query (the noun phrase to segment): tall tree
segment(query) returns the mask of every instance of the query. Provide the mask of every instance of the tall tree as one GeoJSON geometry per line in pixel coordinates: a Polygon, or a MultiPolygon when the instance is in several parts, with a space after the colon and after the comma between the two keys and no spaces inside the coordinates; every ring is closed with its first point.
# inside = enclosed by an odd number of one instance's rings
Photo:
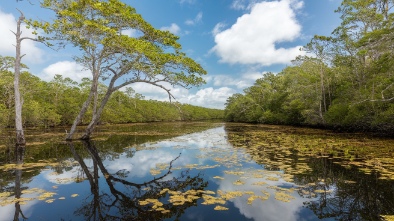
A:
{"type": "MultiPolygon", "coordinates": [[[[38,36],[35,38],[24,36],[22,36],[21,26],[24,21],[25,23],[25,16],[19,9],[20,15],[17,21],[17,27],[16,32],[12,31],[16,38],[16,52],[14,70],[14,86],[15,108],[15,118],[16,140],[16,146],[20,147],[24,147],[26,142],[23,129],[22,118],[22,97],[21,99],[19,84],[21,67],[23,67],[21,64],[21,60],[24,55],[21,54],[21,47],[22,41],[26,40],[30,40],[38,42],[42,42],[48,46],[51,44],[46,43],[47,38],[37,35],[38,33],[34,30],[32,33],[36,35],[38,36]]],[[[34,26],[38,28],[38,25],[43,28],[44,31],[48,32],[48,23],[34,22],[34,26]]]]}
{"type": "Polygon", "coordinates": [[[138,82],[150,84],[162,89],[168,93],[170,99],[173,98],[168,85],[186,87],[201,85],[204,81],[201,75],[207,74],[201,66],[181,52],[181,45],[177,42],[178,37],[169,32],[155,29],[148,23],[131,7],[118,0],[78,0],[74,1],[60,0],[44,0],[42,6],[51,9],[56,12],[57,18],[53,25],[57,36],[81,49],[82,55],[75,59],[92,72],[92,82],[89,95],[76,118],[66,139],[72,139],[77,126],[88,109],[89,105],[93,102],[93,113],[91,121],[86,129],[82,139],[89,139],[112,93],[127,85],[138,82]],[[103,98],[98,97],[98,87],[100,79],[109,83],[103,98]],[[123,33],[131,29],[139,35],[129,36],[123,33]]]}

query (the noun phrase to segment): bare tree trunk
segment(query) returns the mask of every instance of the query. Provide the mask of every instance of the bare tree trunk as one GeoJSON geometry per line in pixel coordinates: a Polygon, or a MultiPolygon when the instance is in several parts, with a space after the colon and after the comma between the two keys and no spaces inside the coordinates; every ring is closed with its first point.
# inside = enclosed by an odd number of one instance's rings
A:
{"type": "Polygon", "coordinates": [[[22,120],[22,105],[20,91],[19,87],[21,59],[22,58],[21,53],[21,32],[20,28],[21,24],[25,18],[24,17],[22,13],[17,22],[17,29],[16,33],[14,33],[16,37],[16,51],[15,64],[14,83],[14,87],[15,107],[15,117],[16,139],[16,146],[19,147],[24,147],[26,143],[23,129],[22,120]]]}

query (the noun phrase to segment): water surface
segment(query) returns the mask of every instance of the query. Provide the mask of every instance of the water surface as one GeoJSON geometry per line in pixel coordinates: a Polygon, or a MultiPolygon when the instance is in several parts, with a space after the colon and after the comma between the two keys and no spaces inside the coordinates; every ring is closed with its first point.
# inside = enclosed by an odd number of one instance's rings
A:
{"type": "Polygon", "coordinates": [[[51,130],[44,136],[37,134],[31,137],[21,165],[9,164],[13,157],[12,149],[8,149],[10,142],[4,137],[0,169],[0,220],[195,220],[380,220],[382,215],[394,214],[393,140],[369,137],[361,134],[335,134],[325,131],[287,127],[239,124],[179,123],[102,126],[92,141],[61,142],[61,134],[51,130]]]}

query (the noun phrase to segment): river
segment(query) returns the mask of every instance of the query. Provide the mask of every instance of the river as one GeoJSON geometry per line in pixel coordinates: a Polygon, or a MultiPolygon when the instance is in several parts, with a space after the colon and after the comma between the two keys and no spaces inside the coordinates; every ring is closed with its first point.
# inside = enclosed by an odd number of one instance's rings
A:
{"type": "Polygon", "coordinates": [[[2,131],[0,147],[0,221],[19,220],[151,220],[263,220],[267,221],[306,220],[381,220],[383,215],[394,215],[394,140],[389,138],[378,138],[363,134],[339,134],[322,130],[281,126],[222,123],[196,122],[192,123],[160,123],[99,126],[92,141],[62,142],[65,132],[64,127],[45,131],[32,129],[26,131],[28,143],[21,164],[13,164],[12,131],[2,131]]]}

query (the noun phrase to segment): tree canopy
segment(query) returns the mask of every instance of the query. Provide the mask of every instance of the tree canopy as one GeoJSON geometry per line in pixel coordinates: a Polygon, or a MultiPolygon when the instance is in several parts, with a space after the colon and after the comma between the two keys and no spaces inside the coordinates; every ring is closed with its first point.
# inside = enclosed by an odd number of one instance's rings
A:
{"type": "Polygon", "coordinates": [[[63,0],[43,0],[42,6],[54,11],[57,17],[51,26],[51,30],[55,37],[65,43],[70,43],[81,50],[81,55],[74,59],[92,72],[92,82],[89,95],[75,120],[67,139],[71,139],[76,127],[80,123],[88,108],[89,104],[93,101],[93,115],[90,123],[83,138],[88,139],[99,119],[110,97],[114,92],[127,85],[139,82],[150,84],[165,90],[168,94],[170,99],[174,98],[170,90],[171,85],[187,88],[200,85],[205,82],[201,76],[206,74],[204,69],[192,59],[186,56],[181,50],[181,46],[178,42],[178,37],[169,32],[156,29],[147,22],[130,6],[118,0],[77,0],[73,1],[63,0]],[[107,89],[102,97],[98,97],[98,87],[100,80],[108,83],[107,89]],[[138,35],[128,36],[123,33],[128,30],[132,30],[138,35]]]}

